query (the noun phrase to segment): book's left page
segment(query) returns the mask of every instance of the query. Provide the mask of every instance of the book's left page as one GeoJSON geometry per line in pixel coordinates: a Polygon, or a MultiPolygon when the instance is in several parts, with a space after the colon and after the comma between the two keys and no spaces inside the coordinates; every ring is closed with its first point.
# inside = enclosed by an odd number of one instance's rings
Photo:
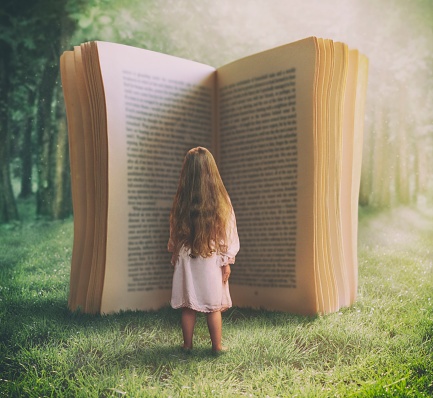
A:
{"type": "Polygon", "coordinates": [[[108,207],[105,273],[101,306],[101,314],[130,309],[147,310],[156,309],[169,303],[171,291],[172,271],[167,245],[169,234],[169,215],[176,189],[184,156],[190,148],[201,145],[213,151],[215,116],[215,69],[206,65],[167,55],[123,45],[103,42],[94,43],[99,62],[105,97],[108,149],[108,207]]]}
{"type": "MultiPolygon", "coordinates": [[[[86,157],[82,155],[86,153],[86,137],[84,133],[86,121],[82,111],[82,102],[80,99],[80,91],[79,72],[76,67],[76,59],[77,55],[72,51],[67,51],[61,56],[60,61],[61,78],[67,116],[70,159],[72,199],[74,212],[74,238],[71,262],[70,283],[70,287],[68,304],[71,309],[75,310],[79,307],[84,308],[87,293],[88,279],[84,274],[86,270],[82,268],[83,260],[86,254],[86,246],[94,242],[91,240],[86,240],[88,214],[87,197],[89,193],[86,188],[88,178],[86,164],[86,157]]],[[[85,110],[89,107],[84,107],[85,110]]]]}

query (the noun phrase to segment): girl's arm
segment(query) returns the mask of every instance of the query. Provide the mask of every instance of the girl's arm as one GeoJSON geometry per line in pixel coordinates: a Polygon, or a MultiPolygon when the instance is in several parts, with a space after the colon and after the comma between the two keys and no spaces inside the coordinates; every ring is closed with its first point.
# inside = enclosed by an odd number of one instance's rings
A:
{"type": "Polygon", "coordinates": [[[221,266],[225,266],[229,264],[234,264],[236,255],[240,248],[239,236],[238,235],[235,214],[233,210],[229,225],[229,230],[227,236],[228,240],[227,251],[226,253],[221,253],[221,266]]]}
{"type": "Polygon", "coordinates": [[[227,282],[229,278],[231,273],[231,269],[230,264],[226,264],[228,265],[222,266],[222,269],[223,283],[225,283],[227,282]]]}

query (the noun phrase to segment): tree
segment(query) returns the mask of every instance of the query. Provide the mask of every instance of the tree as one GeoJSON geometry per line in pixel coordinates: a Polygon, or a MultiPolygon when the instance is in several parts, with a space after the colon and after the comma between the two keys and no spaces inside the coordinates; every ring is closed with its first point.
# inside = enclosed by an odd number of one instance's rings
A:
{"type": "Polygon", "coordinates": [[[34,146],[33,137],[35,114],[36,88],[30,84],[26,86],[27,92],[26,102],[28,111],[24,116],[22,131],[22,141],[20,150],[21,166],[21,188],[19,196],[21,198],[28,198],[32,195],[33,169],[33,152],[34,146]]]}
{"type": "Polygon", "coordinates": [[[62,219],[72,214],[71,187],[71,183],[69,161],[69,151],[67,126],[63,103],[63,94],[59,86],[56,93],[57,98],[56,115],[57,135],[56,139],[55,152],[56,165],[55,168],[56,172],[54,178],[54,183],[56,187],[53,204],[53,217],[56,219],[62,219]]]}
{"type": "Polygon", "coordinates": [[[65,116],[63,110],[63,102],[59,101],[60,95],[59,58],[61,53],[68,45],[75,28],[75,24],[69,17],[71,9],[75,10],[84,5],[84,1],[68,2],[63,2],[40,1],[36,15],[45,39],[45,44],[40,46],[40,53],[44,60],[42,74],[38,87],[38,108],[36,129],[37,133],[37,174],[38,178],[37,203],[37,214],[51,218],[63,218],[71,214],[71,194],[67,195],[69,188],[69,161],[67,155],[67,133],[65,125],[65,116]]]}
{"type": "MultiPolygon", "coordinates": [[[[27,197],[32,194],[32,182],[33,166],[37,171],[37,187],[36,202],[37,214],[51,218],[65,217],[71,213],[71,196],[66,194],[69,183],[68,178],[58,178],[59,175],[68,176],[68,162],[57,162],[59,151],[65,152],[65,137],[58,139],[58,129],[64,124],[63,103],[58,101],[60,89],[59,66],[59,57],[62,50],[67,46],[76,26],[69,17],[69,13],[84,8],[85,0],[51,2],[47,0],[34,1],[9,2],[0,9],[2,31],[3,47],[7,47],[8,51],[2,51],[2,61],[7,71],[2,74],[2,82],[13,82],[2,89],[3,116],[0,129],[3,135],[10,132],[6,125],[13,117],[17,133],[15,137],[14,149],[19,148],[19,156],[21,160],[21,197],[27,197]]],[[[1,149],[7,153],[1,159],[6,167],[2,167],[2,186],[7,187],[10,180],[10,170],[5,170],[10,161],[10,149],[8,145],[1,149]]],[[[10,203],[14,196],[9,194],[9,200],[3,203],[10,203]]],[[[3,143],[8,140],[2,136],[3,143]]],[[[64,127],[62,133],[66,134],[64,127]]]]}
{"type": "Polygon", "coordinates": [[[19,218],[18,212],[12,188],[10,173],[10,155],[9,157],[10,143],[9,114],[9,97],[11,66],[11,61],[13,53],[13,36],[11,26],[11,18],[8,13],[3,10],[0,14],[0,21],[1,25],[11,28],[2,31],[0,35],[0,93],[2,93],[0,100],[0,222],[8,222],[19,218]]]}

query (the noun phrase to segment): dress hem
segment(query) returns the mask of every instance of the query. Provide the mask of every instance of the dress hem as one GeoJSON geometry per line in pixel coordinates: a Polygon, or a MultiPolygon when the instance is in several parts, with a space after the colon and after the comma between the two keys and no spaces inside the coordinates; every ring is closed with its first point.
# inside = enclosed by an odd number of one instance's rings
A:
{"type": "Polygon", "coordinates": [[[177,305],[175,306],[171,305],[173,309],[185,308],[189,308],[195,311],[203,313],[222,312],[224,312],[228,310],[228,309],[232,307],[232,305],[223,306],[219,308],[211,310],[206,310],[200,309],[197,307],[193,305],[189,304],[180,304],[182,305],[177,305]]]}

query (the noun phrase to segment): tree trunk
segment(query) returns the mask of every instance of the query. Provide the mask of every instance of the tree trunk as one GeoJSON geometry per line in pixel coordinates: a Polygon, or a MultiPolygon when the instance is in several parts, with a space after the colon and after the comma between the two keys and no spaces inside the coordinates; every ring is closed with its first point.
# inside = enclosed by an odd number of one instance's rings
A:
{"type": "Polygon", "coordinates": [[[9,66],[11,54],[11,49],[6,45],[0,43],[0,94],[1,92],[0,101],[0,222],[3,223],[19,219],[18,211],[13,193],[10,174],[9,157],[9,137],[8,114],[9,72],[9,66]]]}
{"type": "Polygon", "coordinates": [[[405,102],[404,102],[408,97],[404,86],[400,83],[400,93],[398,105],[399,107],[398,112],[399,114],[394,116],[398,119],[396,128],[395,128],[397,136],[396,143],[396,155],[397,153],[395,168],[396,175],[395,176],[395,190],[398,203],[407,205],[411,202],[410,191],[410,174],[409,170],[410,154],[410,146],[408,140],[408,126],[405,119],[405,109],[407,109],[405,102]]]}
{"type": "MultiPolygon", "coordinates": [[[[68,135],[64,101],[63,96],[63,92],[59,83],[56,92],[57,97],[56,106],[56,125],[58,130],[56,140],[56,150],[54,154],[56,160],[55,189],[55,193],[53,207],[53,216],[57,219],[62,219],[72,215],[72,199],[70,171],[68,135]]],[[[61,19],[59,39],[58,43],[59,47],[58,54],[65,50],[69,49],[71,36],[75,29],[75,25],[67,15],[63,7],[58,18],[61,19]]]]}
{"type": "MultiPolygon", "coordinates": [[[[38,114],[38,144],[39,148],[38,167],[38,181],[37,214],[56,219],[69,216],[72,211],[72,203],[70,185],[69,162],[69,155],[66,120],[65,118],[63,100],[59,100],[58,96],[62,95],[59,80],[59,56],[48,56],[41,83],[39,98],[40,106],[38,114]],[[52,99],[56,100],[54,104],[52,99]]],[[[53,28],[58,32],[51,44],[51,51],[46,54],[60,54],[62,50],[69,46],[69,40],[75,28],[74,23],[69,19],[64,6],[60,6],[54,9],[59,23],[53,28]]]]}
{"type": "Polygon", "coordinates": [[[396,143],[396,153],[397,153],[395,169],[396,173],[395,180],[395,189],[398,203],[408,205],[411,201],[410,195],[409,156],[409,149],[407,139],[407,132],[403,123],[398,129],[398,140],[396,143]]]}
{"type": "MultiPolygon", "coordinates": [[[[428,196],[432,197],[433,192],[432,191],[433,186],[432,181],[433,159],[432,155],[433,143],[433,119],[430,111],[430,114],[421,120],[426,130],[416,133],[412,142],[414,156],[413,161],[413,184],[412,201],[416,203],[419,197],[428,196]]],[[[431,109],[433,104],[433,92],[429,92],[430,86],[426,86],[423,95],[419,97],[417,105],[415,103],[415,109],[424,107],[427,109],[431,109]]]]}
{"type": "Polygon", "coordinates": [[[58,72],[57,65],[53,64],[52,59],[48,59],[43,74],[39,90],[39,102],[37,122],[38,146],[37,171],[38,179],[37,204],[37,214],[43,216],[53,217],[54,179],[54,174],[55,162],[52,155],[55,141],[55,130],[52,116],[53,102],[53,98],[58,72]]]}
{"type": "Polygon", "coordinates": [[[373,172],[373,156],[374,152],[372,143],[374,142],[374,132],[371,126],[365,133],[364,142],[361,178],[360,186],[359,203],[362,206],[368,206],[370,202],[372,188],[373,172]]]}
{"type": "MultiPolygon", "coordinates": [[[[32,194],[32,181],[33,159],[33,149],[32,134],[34,126],[34,114],[33,112],[27,115],[24,125],[23,138],[21,153],[22,174],[21,175],[21,185],[20,198],[29,198],[32,194]]],[[[29,104],[33,105],[35,102],[36,94],[35,90],[30,89],[28,98],[29,104]]]]}
{"type": "Polygon", "coordinates": [[[388,128],[386,121],[387,113],[382,108],[378,107],[375,115],[374,130],[375,144],[372,150],[374,149],[373,160],[373,167],[372,174],[373,178],[372,182],[371,203],[372,206],[378,208],[384,208],[390,206],[391,202],[391,192],[390,190],[392,178],[389,167],[389,157],[388,155],[391,151],[389,139],[388,128]]]}
{"type": "Polygon", "coordinates": [[[55,192],[53,214],[55,219],[64,219],[72,214],[72,203],[71,184],[69,162],[69,152],[67,126],[64,108],[62,89],[58,87],[57,91],[56,122],[58,129],[56,151],[56,159],[55,192]]]}
{"type": "Polygon", "coordinates": [[[430,183],[431,179],[431,170],[433,170],[432,164],[433,164],[431,157],[431,149],[433,146],[426,138],[423,139],[415,140],[414,146],[416,147],[416,155],[414,159],[415,179],[415,189],[418,194],[423,195],[428,195],[431,187],[430,183]]]}

